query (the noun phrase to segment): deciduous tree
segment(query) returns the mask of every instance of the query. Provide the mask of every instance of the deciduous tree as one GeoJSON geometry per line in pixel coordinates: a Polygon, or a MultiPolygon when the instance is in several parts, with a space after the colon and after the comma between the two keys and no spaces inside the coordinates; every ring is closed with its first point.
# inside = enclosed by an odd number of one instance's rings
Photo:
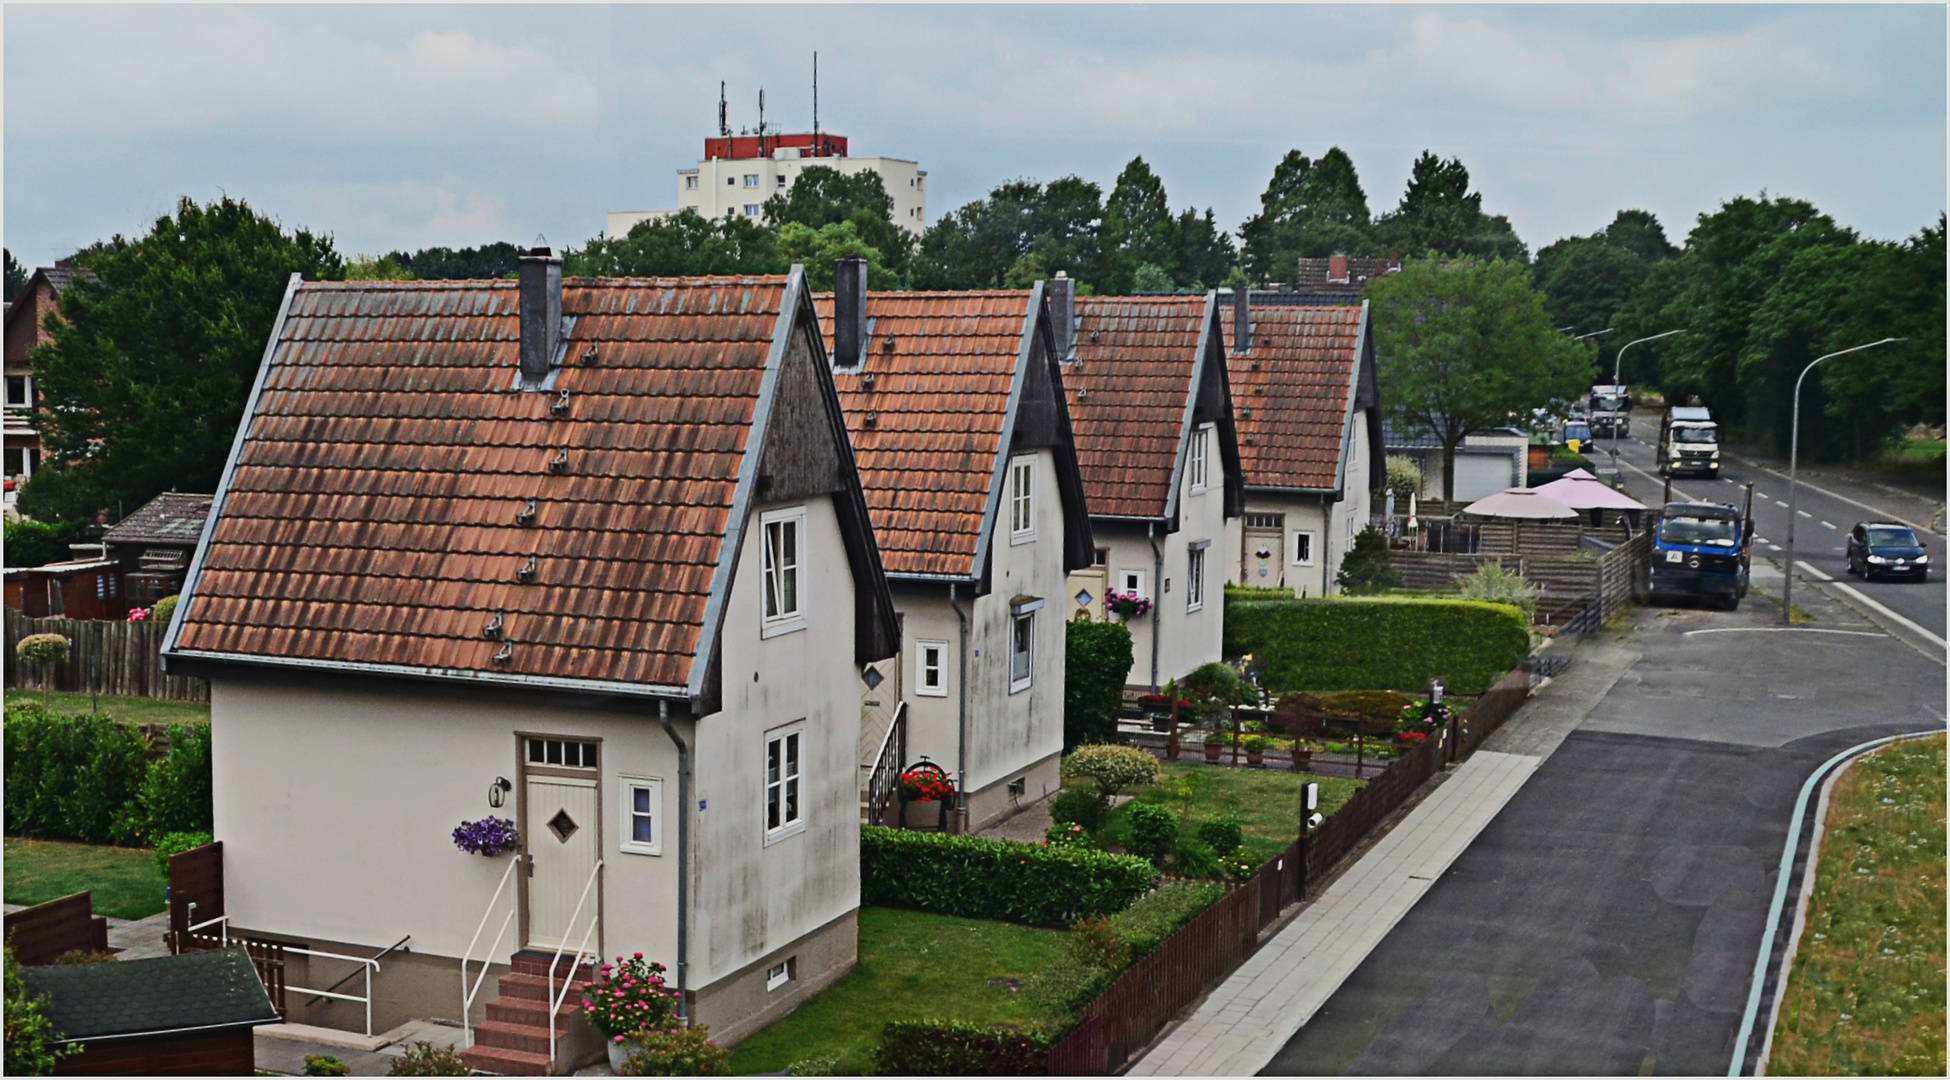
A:
{"type": "Polygon", "coordinates": [[[816,231],[842,223],[850,223],[861,242],[877,251],[884,270],[897,278],[904,273],[913,244],[912,234],[893,220],[893,202],[878,171],[866,170],[849,175],[825,165],[808,165],[800,173],[789,190],[766,201],[763,212],[767,222],[777,228],[794,222],[816,231]]]}
{"type": "Polygon", "coordinates": [[[565,272],[573,276],[644,277],[783,273],[787,269],[779,254],[775,232],[752,219],[736,215],[708,220],[689,207],[671,216],[637,223],[624,238],[592,240],[580,250],[565,255],[565,272]]]}

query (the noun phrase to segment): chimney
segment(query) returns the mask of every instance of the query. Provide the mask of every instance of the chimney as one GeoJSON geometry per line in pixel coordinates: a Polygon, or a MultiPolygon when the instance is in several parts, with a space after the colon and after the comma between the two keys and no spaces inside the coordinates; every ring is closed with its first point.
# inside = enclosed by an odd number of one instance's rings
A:
{"type": "Polygon", "coordinates": [[[545,382],[562,341],[562,262],[548,246],[536,246],[519,258],[520,373],[523,386],[538,388],[545,382]]]}
{"type": "Polygon", "coordinates": [[[1331,283],[1345,284],[1350,282],[1349,261],[1348,257],[1345,253],[1329,255],[1327,281],[1331,283]]]}
{"type": "Polygon", "coordinates": [[[1250,317],[1250,284],[1242,283],[1233,289],[1233,353],[1244,354],[1250,351],[1252,340],[1252,331],[1250,317]]]}
{"type": "Polygon", "coordinates": [[[867,284],[867,262],[860,257],[850,256],[838,260],[835,269],[835,291],[834,312],[835,318],[833,362],[835,366],[852,367],[862,364],[865,339],[867,284]]]}
{"type": "Polygon", "coordinates": [[[1049,284],[1049,297],[1052,311],[1054,336],[1059,362],[1069,362],[1075,359],[1077,325],[1074,297],[1074,280],[1069,278],[1065,271],[1058,271],[1049,284]]]}
{"type": "Polygon", "coordinates": [[[1388,259],[1386,272],[1391,273],[1397,273],[1402,271],[1402,261],[1400,255],[1391,254],[1388,259]]]}

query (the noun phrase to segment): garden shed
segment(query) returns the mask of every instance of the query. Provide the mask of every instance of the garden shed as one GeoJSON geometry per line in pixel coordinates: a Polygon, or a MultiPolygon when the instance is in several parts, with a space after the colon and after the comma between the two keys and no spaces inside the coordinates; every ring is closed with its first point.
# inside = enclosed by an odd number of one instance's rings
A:
{"type": "Polygon", "coordinates": [[[253,1028],[281,1021],[243,946],[141,960],[22,969],[29,994],[48,996],[50,1021],[68,1044],[81,1044],[82,1052],[59,1059],[58,1075],[255,1075],[253,1028]]]}

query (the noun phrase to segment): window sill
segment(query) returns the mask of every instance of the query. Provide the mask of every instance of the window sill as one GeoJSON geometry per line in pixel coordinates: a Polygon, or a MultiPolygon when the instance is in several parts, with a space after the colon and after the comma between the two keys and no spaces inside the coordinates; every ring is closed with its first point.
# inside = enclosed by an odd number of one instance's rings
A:
{"type": "Polygon", "coordinates": [[[763,845],[767,847],[801,834],[806,830],[806,822],[802,819],[778,830],[766,832],[763,845]]]}
{"type": "Polygon", "coordinates": [[[662,854],[660,846],[648,846],[631,843],[624,843],[619,845],[619,851],[623,853],[658,857],[662,854]]]}
{"type": "Polygon", "coordinates": [[[1187,609],[1187,614],[1202,611],[1204,605],[1200,602],[1195,604],[1188,604],[1187,609]]]}
{"type": "Polygon", "coordinates": [[[1018,534],[1012,534],[1010,540],[1011,546],[1033,543],[1037,538],[1034,532],[1018,534]]]}
{"type": "Polygon", "coordinates": [[[768,639],[804,630],[808,627],[805,618],[799,617],[761,624],[761,639],[768,639]]]}
{"type": "Polygon", "coordinates": [[[949,694],[946,688],[932,690],[926,689],[916,688],[914,692],[919,697],[942,698],[947,698],[949,694]]]}
{"type": "Polygon", "coordinates": [[[1009,694],[1013,695],[1026,690],[1033,686],[1033,679],[1020,682],[1012,682],[1010,685],[1009,694]]]}

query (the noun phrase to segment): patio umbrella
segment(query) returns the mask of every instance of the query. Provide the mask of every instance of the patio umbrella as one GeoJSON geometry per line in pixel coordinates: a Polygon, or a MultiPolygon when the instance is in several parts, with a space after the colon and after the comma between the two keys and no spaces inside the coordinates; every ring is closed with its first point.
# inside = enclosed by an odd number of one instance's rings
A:
{"type": "Polygon", "coordinates": [[[1538,489],[1522,488],[1510,488],[1464,507],[1463,513],[1481,517],[1529,520],[1575,520],[1579,516],[1577,511],[1548,496],[1540,494],[1538,489]]]}
{"type": "Polygon", "coordinates": [[[1600,480],[1585,470],[1577,469],[1554,481],[1538,486],[1535,492],[1577,511],[1599,510],[1643,511],[1645,506],[1600,480]]]}

